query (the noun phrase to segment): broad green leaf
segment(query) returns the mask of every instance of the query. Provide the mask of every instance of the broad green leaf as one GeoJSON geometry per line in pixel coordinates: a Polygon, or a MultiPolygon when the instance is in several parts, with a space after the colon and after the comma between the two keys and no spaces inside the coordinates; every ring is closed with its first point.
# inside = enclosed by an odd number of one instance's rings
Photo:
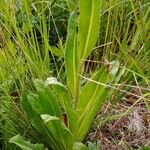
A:
{"type": "Polygon", "coordinates": [[[23,150],[44,150],[44,145],[42,144],[32,144],[26,141],[25,141],[21,135],[17,135],[15,136],[12,138],[11,138],[9,142],[12,143],[16,144],[18,146],[23,150]]]}
{"type": "Polygon", "coordinates": [[[53,91],[50,90],[46,88],[44,89],[39,90],[37,94],[38,94],[38,99],[29,99],[29,101],[31,105],[34,110],[38,110],[36,111],[40,114],[46,114],[53,115],[59,117],[61,117],[61,114],[59,106],[58,100],[56,96],[53,92],[53,91]],[[39,107],[38,109],[36,106],[37,104],[39,107]],[[41,109],[41,111],[37,111],[39,110],[40,107],[41,109]]]}
{"type": "Polygon", "coordinates": [[[31,94],[29,97],[29,101],[33,109],[39,113],[40,114],[48,114],[54,116],[61,117],[61,113],[59,104],[58,99],[54,92],[47,87],[45,83],[41,80],[34,80],[34,84],[37,90],[36,97],[35,94],[31,94]]]}
{"type": "Polygon", "coordinates": [[[62,145],[62,149],[67,150],[71,150],[73,147],[73,136],[68,128],[67,129],[63,122],[61,122],[60,118],[56,117],[57,116],[52,116],[43,114],[42,116],[41,114],[41,118],[42,118],[44,123],[47,127],[49,130],[53,135],[53,136],[60,142],[58,143],[62,145]]]}
{"type": "MultiPolygon", "coordinates": [[[[83,113],[87,105],[91,102],[92,102],[92,98],[95,97],[97,98],[101,91],[101,88],[104,88],[104,86],[101,86],[96,83],[92,82],[93,81],[88,81],[84,86],[79,96],[79,100],[77,108],[77,112],[79,116],[83,115],[83,113]]],[[[94,76],[90,78],[93,80],[99,82],[107,82],[108,75],[107,71],[105,67],[103,67],[93,75],[94,76]]]]}
{"type": "Polygon", "coordinates": [[[79,0],[79,13],[80,13],[78,22],[79,36],[79,47],[78,51],[79,53],[79,57],[82,59],[86,59],[91,52],[93,48],[96,43],[98,35],[99,28],[100,22],[100,9],[102,4],[102,0],[89,0],[83,1],[85,0],[79,0]]]}
{"type": "Polygon", "coordinates": [[[22,98],[21,103],[24,111],[26,112],[27,116],[30,120],[32,124],[37,131],[42,132],[42,124],[41,123],[42,121],[40,117],[32,108],[28,100],[28,96],[32,93],[26,91],[22,94],[22,98]]]}
{"type": "Polygon", "coordinates": [[[64,109],[67,115],[67,120],[68,126],[70,130],[73,134],[76,133],[77,127],[76,119],[77,121],[77,115],[73,108],[73,106],[71,96],[68,90],[62,83],[58,82],[56,78],[52,77],[51,77],[46,80],[46,84],[50,86],[53,90],[57,96],[57,99],[58,97],[60,103],[64,109]]]}
{"type": "Polygon", "coordinates": [[[76,84],[77,76],[77,69],[78,63],[77,65],[78,60],[77,47],[77,34],[76,27],[77,15],[75,10],[71,15],[68,23],[68,31],[67,38],[65,46],[65,62],[66,68],[67,80],[67,84],[70,90],[72,95],[75,95],[76,84]]]}
{"type": "Polygon", "coordinates": [[[75,142],[73,148],[73,150],[88,150],[88,149],[83,143],[79,142],[75,142]]]}
{"type": "MultiPolygon", "coordinates": [[[[76,135],[76,140],[78,141],[82,141],[88,130],[99,108],[103,103],[105,100],[105,86],[101,85],[98,84],[90,81],[88,81],[85,85],[79,97],[79,100],[77,108],[77,113],[79,117],[78,124],[79,126],[78,131],[76,135]]],[[[108,79],[108,75],[107,70],[103,67],[93,75],[92,80],[102,83],[107,83],[108,79]]]]}
{"type": "Polygon", "coordinates": [[[106,84],[110,83],[114,80],[116,75],[118,71],[118,66],[112,63],[112,65],[110,62],[110,70],[107,69],[106,66],[103,67],[92,76],[94,77],[91,78],[93,81],[88,81],[85,85],[79,96],[79,102],[77,108],[77,113],[79,117],[78,124],[79,127],[76,136],[76,140],[81,141],[83,140],[94,118],[97,112],[100,107],[104,103],[106,99],[106,96],[109,92],[107,88],[106,90],[106,84]],[[93,82],[94,81],[98,82],[97,83],[93,82]]]}
{"type": "Polygon", "coordinates": [[[59,145],[59,142],[55,138],[49,131],[46,126],[44,126],[43,122],[40,116],[37,112],[33,110],[29,102],[28,96],[29,97],[30,95],[34,95],[29,92],[24,92],[22,96],[22,100],[21,103],[23,108],[27,115],[27,116],[30,120],[34,128],[44,136],[48,144],[52,147],[57,150],[61,150],[61,145],[59,145]]]}

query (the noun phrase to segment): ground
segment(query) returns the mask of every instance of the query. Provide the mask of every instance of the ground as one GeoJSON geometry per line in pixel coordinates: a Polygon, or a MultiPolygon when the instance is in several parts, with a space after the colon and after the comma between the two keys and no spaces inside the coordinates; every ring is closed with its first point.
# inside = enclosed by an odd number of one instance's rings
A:
{"type": "MultiPolygon", "coordinates": [[[[93,129],[89,135],[87,140],[94,141],[100,141],[100,144],[101,150],[121,150],[138,149],[144,146],[150,146],[150,112],[148,111],[144,100],[140,100],[135,96],[136,97],[127,94],[118,105],[113,105],[109,102],[102,108],[99,114],[96,119],[95,123],[93,125],[93,129]]],[[[131,92],[137,93],[139,92],[135,91],[135,90],[131,92]]]]}

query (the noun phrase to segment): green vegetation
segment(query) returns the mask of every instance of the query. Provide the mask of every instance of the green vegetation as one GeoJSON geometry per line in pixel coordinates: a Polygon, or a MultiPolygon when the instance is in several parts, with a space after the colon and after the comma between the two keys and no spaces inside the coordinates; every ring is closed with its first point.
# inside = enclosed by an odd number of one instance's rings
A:
{"type": "MultiPolygon", "coordinates": [[[[117,0],[56,0],[43,1],[33,0],[1,0],[0,3],[0,144],[3,150],[12,150],[16,149],[31,150],[44,150],[44,148],[58,150],[99,150],[102,144],[96,141],[93,143],[86,140],[92,127],[92,123],[94,122],[96,115],[100,115],[101,120],[96,120],[96,126],[105,126],[107,122],[117,120],[132,111],[132,108],[139,102],[144,102],[144,106],[149,114],[150,106],[149,98],[150,68],[150,4],[149,0],[140,1],[129,0],[125,1],[117,0]],[[123,102],[127,94],[134,96],[133,104],[129,106],[127,110],[114,115],[103,116],[99,112],[106,103],[110,103],[112,108],[123,102]],[[132,92],[134,88],[138,88],[139,94],[132,92]]],[[[138,149],[145,147],[147,149],[150,143],[147,143],[142,145],[138,145],[138,149]]],[[[135,149],[131,146],[130,149],[135,149]]]]}

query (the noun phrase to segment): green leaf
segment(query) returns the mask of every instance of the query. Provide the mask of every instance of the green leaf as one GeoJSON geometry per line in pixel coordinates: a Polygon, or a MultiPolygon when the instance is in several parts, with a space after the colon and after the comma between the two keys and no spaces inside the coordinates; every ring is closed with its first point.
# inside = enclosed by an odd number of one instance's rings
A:
{"type": "Polygon", "coordinates": [[[75,142],[73,148],[73,150],[88,150],[88,149],[83,143],[79,142],[75,142]]]}
{"type": "Polygon", "coordinates": [[[29,102],[33,110],[34,110],[41,115],[42,114],[46,114],[53,115],[59,117],[61,117],[61,114],[59,106],[58,100],[56,96],[53,92],[54,91],[47,89],[49,88],[44,87],[46,88],[40,89],[39,89],[35,97],[35,94],[30,94],[28,97],[29,102]]]}
{"type": "Polygon", "coordinates": [[[79,117],[78,122],[78,131],[76,134],[75,139],[78,141],[82,141],[84,138],[96,114],[102,105],[105,101],[107,96],[106,95],[111,92],[108,90],[106,85],[114,80],[118,71],[118,67],[115,62],[111,62],[110,65],[110,70],[108,70],[106,66],[103,67],[94,74],[93,76],[85,85],[79,96],[79,100],[77,108],[77,113],[79,117]],[[92,82],[95,81],[97,82],[92,82]]]}
{"type": "Polygon", "coordinates": [[[77,7],[78,6],[77,3],[78,5],[78,0],[67,0],[67,4],[70,12],[74,11],[77,7]]]}
{"type": "Polygon", "coordinates": [[[51,51],[54,55],[62,58],[63,56],[63,51],[59,48],[55,46],[50,46],[50,49],[51,51]]]}
{"type": "Polygon", "coordinates": [[[68,31],[67,38],[65,46],[65,62],[66,68],[67,80],[67,84],[70,90],[72,95],[75,95],[76,84],[77,76],[78,57],[76,56],[78,56],[77,51],[77,36],[76,25],[77,15],[75,11],[71,14],[68,24],[68,31]]]}
{"type": "Polygon", "coordinates": [[[150,147],[146,146],[148,147],[144,147],[139,150],[150,150],[150,147]]]}
{"type": "Polygon", "coordinates": [[[36,80],[33,80],[34,85],[37,91],[41,89],[45,88],[45,85],[44,81],[38,79],[34,79],[36,80]]]}
{"type": "Polygon", "coordinates": [[[24,111],[26,112],[27,116],[30,120],[32,124],[37,131],[42,132],[42,124],[41,123],[42,121],[40,117],[32,108],[28,100],[28,96],[32,93],[26,91],[22,94],[22,98],[21,103],[24,111]]]}
{"type": "Polygon", "coordinates": [[[32,144],[26,141],[25,141],[21,135],[17,135],[15,136],[12,138],[11,138],[9,142],[12,143],[16,144],[18,146],[23,150],[44,150],[44,145],[42,144],[32,144]]]}
{"type": "Polygon", "coordinates": [[[79,0],[79,13],[80,13],[78,22],[79,34],[79,48],[78,50],[79,54],[79,58],[84,59],[86,59],[91,52],[93,48],[93,47],[96,43],[98,35],[99,28],[100,22],[100,9],[102,4],[102,0],[89,0],[83,1],[85,0],[79,0]]]}
{"type": "Polygon", "coordinates": [[[68,126],[70,130],[72,133],[72,134],[76,133],[77,129],[77,125],[76,121],[77,119],[77,115],[73,108],[73,106],[71,96],[68,90],[62,83],[58,82],[56,78],[52,77],[51,77],[46,80],[46,84],[50,86],[53,90],[59,100],[60,103],[64,109],[67,115],[67,120],[68,126]]]}
{"type": "Polygon", "coordinates": [[[36,88],[36,94],[32,94],[28,95],[28,98],[29,102],[31,105],[33,109],[34,110],[41,115],[42,114],[48,114],[54,116],[61,117],[61,113],[59,105],[58,99],[54,92],[46,86],[46,82],[45,84],[42,80],[35,79],[37,80],[34,80],[34,84],[36,88]]]}
{"type": "Polygon", "coordinates": [[[88,141],[88,150],[100,150],[100,146],[98,142],[98,144],[93,143],[88,141]]]}
{"type": "Polygon", "coordinates": [[[63,51],[64,53],[64,48],[63,41],[60,39],[57,45],[57,47],[55,46],[50,46],[50,51],[56,56],[63,58],[64,56],[63,51]]]}
{"type": "Polygon", "coordinates": [[[42,116],[41,114],[41,118],[42,118],[44,123],[47,127],[49,130],[53,135],[59,142],[60,145],[61,143],[61,148],[65,150],[71,150],[73,146],[73,137],[69,129],[67,128],[66,127],[63,123],[64,122],[61,122],[60,118],[56,117],[57,116],[52,116],[43,114],[42,116]]]}
{"type": "MultiPolygon", "coordinates": [[[[84,138],[87,132],[88,131],[91,124],[99,108],[103,103],[105,100],[105,86],[101,85],[98,84],[91,81],[88,81],[85,85],[79,96],[79,100],[77,108],[77,113],[79,117],[78,122],[78,126],[79,126],[77,134],[76,132],[76,137],[75,137],[77,141],[82,141],[84,138]]],[[[100,70],[95,73],[91,79],[98,82],[103,83],[107,83],[109,77],[107,71],[105,67],[102,67],[100,70]]]]}
{"type": "MultiPolygon", "coordinates": [[[[83,113],[87,105],[91,102],[92,102],[92,98],[94,97],[98,97],[99,94],[100,96],[101,88],[104,88],[104,86],[101,86],[96,83],[92,82],[92,81],[88,81],[84,86],[79,96],[79,102],[77,108],[77,112],[80,117],[83,113]]],[[[108,76],[107,71],[105,67],[103,67],[92,76],[94,77],[90,77],[92,78],[90,79],[98,82],[104,82],[104,81],[106,82],[108,78],[108,76]]]]}
{"type": "Polygon", "coordinates": [[[42,120],[40,116],[37,112],[33,110],[29,102],[29,99],[28,99],[30,95],[34,95],[30,92],[24,92],[22,96],[22,98],[21,103],[23,108],[27,115],[27,116],[30,120],[34,128],[44,136],[47,142],[50,146],[56,150],[60,150],[61,149],[61,145],[59,145],[58,139],[55,138],[49,131],[45,125],[44,125],[42,120]]]}

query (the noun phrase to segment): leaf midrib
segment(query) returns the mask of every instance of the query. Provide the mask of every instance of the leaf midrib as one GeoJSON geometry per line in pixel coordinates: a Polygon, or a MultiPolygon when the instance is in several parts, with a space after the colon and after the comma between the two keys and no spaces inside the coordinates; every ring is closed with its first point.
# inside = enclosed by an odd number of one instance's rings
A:
{"type": "Polygon", "coordinates": [[[91,3],[92,7],[92,8],[90,20],[89,30],[88,31],[86,43],[84,48],[83,53],[81,58],[84,58],[86,55],[86,51],[88,55],[88,51],[87,50],[90,37],[92,27],[94,15],[94,9],[95,5],[93,3],[94,0],[92,0],[92,5],[91,3]]]}

